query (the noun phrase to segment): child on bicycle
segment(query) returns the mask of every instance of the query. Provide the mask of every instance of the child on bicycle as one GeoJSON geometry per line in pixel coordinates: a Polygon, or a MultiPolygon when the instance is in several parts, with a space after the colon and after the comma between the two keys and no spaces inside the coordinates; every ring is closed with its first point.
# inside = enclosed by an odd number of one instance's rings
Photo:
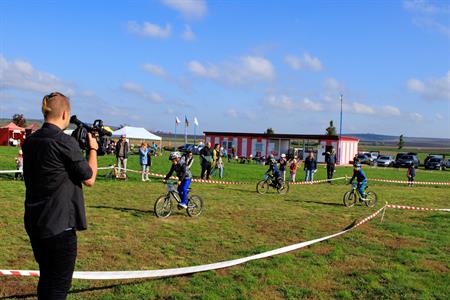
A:
{"type": "Polygon", "coordinates": [[[164,179],[164,184],[172,175],[174,171],[179,181],[178,192],[182,201],[179,205],[183,208],[187,208],[188,192],[189,187],[191,183],[192,176],[191,172],[184,161],[181,161],[181,154],[178,152],[172,152],[169,156],[169,160],[173,162],[170,170],[164,179]]]}
{"type": "Polygon", "coordinates": [[[355,161],[354,166],[354,170],[353,175],[348,184],[352,184],[353,181],[356,177],[357,181],[357,188],[360,195],[360,200],[365,201],[366,199],[365,193],[365,189],[367,182],[367,178],[364,172],[361,167],[361,163],[355,161]]]}
{"type": "Polygon", "coordinates": [[[272,154],[270,155],[269,156],[269,161],[268,159],[269,168],[266,172],[265,174],[269,174],[271,171],[273,178],[274,176],[274,181],[278,184],[280,184],[282,181],[280,170],[279,170],[277,162],[272,154]]]}

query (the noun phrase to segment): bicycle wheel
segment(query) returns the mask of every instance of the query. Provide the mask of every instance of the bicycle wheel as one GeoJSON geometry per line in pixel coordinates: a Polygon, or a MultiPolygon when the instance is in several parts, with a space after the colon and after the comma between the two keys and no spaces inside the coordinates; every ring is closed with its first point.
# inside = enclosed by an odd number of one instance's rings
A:
{"type": "Polygon", "coordinates": [[[279,194],[283,194],[283,195],[288,193],[289,191],[289,184],[287,182],[283,182],[279,188],[278,187],[277,191],[279,194]]]}
{"type": "Polygon", "coordinates": [[[348,191],[344,194],[343,201],[343,202],[346,207],[350,207],[354,206],[357,200],[356,194],[350,191],[348,191]]]}
{"type": "Polygon", "coordinates": [[[154,205],[154,212],[157,218],[165,218],[167,217],[171,214],[172,210],[172,202],[169,195],[161,195],[156,201],[154,205]]]}
{"type": "Polygon", "coordinates": [[[366,199],[365,203],[367,207],[374,207],[377,203],[378,199],[376,193],[371,191],[370,191],[366,193],[366,199]]]}
{"type": "Polygon", "coordinates": [[[203,200],[200,196],[196,195],[192,195],[188,200],[187,207],[187,212],[190,217],[194,217],[198,216],[203,212],[204,208],[203,200]]]}
{"type": "Polygon", "coordinates": [[[261,180],[261,181],[257,183],[256,190],[259,194],[263,194],[267,193],[267,192],[269,189],[269,185],[267,181],[265,180],[261,180]]]}

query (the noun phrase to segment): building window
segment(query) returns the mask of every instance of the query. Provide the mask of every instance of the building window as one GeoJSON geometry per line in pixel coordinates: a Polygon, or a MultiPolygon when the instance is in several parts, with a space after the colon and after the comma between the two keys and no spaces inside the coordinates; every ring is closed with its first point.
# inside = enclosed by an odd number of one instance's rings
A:
{"type": "Polygon", "coordinates": [[[255,147],[256,152],[261,152],[263,151],[262,147],[263,149],[263,144],[261,143],[257,143],[256,142],[255,147]]]}

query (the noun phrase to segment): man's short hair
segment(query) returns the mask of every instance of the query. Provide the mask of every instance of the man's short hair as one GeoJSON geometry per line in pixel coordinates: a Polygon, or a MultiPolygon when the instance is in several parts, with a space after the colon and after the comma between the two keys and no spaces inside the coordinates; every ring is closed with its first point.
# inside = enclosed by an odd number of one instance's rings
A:
{"type": "Polygon", "coordinates": [[[43,97],[42,104],[42,112],[45,119],[56,119],[61,117],[64,111],[70,111],[70,105],[69,98],[58,92],[54,92],[50,94],[43,97]]]}

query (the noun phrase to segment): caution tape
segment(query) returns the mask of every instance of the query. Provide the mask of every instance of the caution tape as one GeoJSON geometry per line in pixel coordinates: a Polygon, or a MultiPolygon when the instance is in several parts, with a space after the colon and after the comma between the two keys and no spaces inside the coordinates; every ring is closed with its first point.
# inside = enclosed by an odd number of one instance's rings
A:
{"type": "MultiPolygon", "coordinates": [[[[383,216],[386,209],[389,208],[428,211],[450,211],[450,209],[426,208],[398,205],[391,205],[387,204],[380,209],[356,223],[350,227],[334,234],[308,241],[303,242],[242,258],[215,263],[188,267],[154,270],[132,271],[109,271],[89,272],[77,271],[73,273],[73,279],[98,280],[138,279],[141,278],[157,278],[175,276],[195,273],[225,268],[235,266],[250,261],[269,257],[296,250],[324,241],[344,234],[370,221],[383,212],[383,216]]],[[[39,271],[23,270],[0,270],[0,276],[26,276],[39,277],[39,271]]]]}
{"type": "Polygon", "coordinates": [[[420,185],[441,185],[450,186],[450,182],[433,182],[419,181],[415,181],[411,182],[404,180],[392,180],[382,179],[370,178],[370,181],[382,182],[393,183],[397,183],[406,184],[411,183],[415,185],[417,184],[420,185]]]}
{"type": "Polygon", "coordinates": [[[290,182],[287,184],[292,185],[300,185],[315,184],[328,182],[333,181],[339,180],[346,179],[346,177],[337,177],[339,178],[327,179],[320,180],[308,181],[290,182]]]}

